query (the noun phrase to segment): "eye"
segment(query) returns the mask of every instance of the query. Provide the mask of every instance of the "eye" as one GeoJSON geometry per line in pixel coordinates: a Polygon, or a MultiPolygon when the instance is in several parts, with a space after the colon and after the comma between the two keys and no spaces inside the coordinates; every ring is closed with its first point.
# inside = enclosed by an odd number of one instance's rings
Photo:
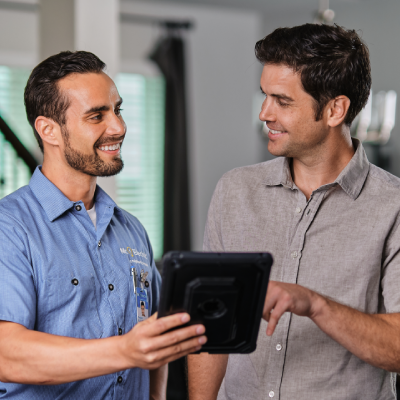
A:
{"type": "Polygon", "coordinates": [[[101,120],[102,118],[102,114],[100,113],[98,114],[97,114],[90,118],[93,120],[101,120]]]}
{"type": "Polygon", "coordinates": [[[278,100],[278,104],[282,107],[286,107],[290,105],[287,103],[281,102],[283,101],[278,100]]]}
{"type": "Polygon", "coordinates": [[[119,108],[118,107],[115,111],[115,113],[118,117],[119,116],[121,115],[121,111],[123,111],[123,109],[119,108]]]}

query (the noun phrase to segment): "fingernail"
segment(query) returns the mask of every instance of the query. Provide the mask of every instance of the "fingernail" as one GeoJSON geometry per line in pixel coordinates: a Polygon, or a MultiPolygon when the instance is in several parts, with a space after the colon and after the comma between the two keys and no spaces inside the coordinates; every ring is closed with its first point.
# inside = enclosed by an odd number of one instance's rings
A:
{"type": "Polygon", "coordinates": [[[195,351],[197,351],[201,349],[201,346],[197,346],[195,349],[195,351]]]}
{"type": "Polygon", "coordinates": [[[205,344],[207,340],[206,337],[202,336],[204,337],[200,337],[199,339],[199,343],[201,344],[205,344]]]}
{"type": "Polygon", "coordinates": [[[203,334],[205,332],[205,328],[203,326],[199,326],[196,330],[196,333],[199,334],[203,334]]]}
{"type": "Polygon", "coordinates": [[[185,314],[181,317],[181,321],[184,323],[188,322],[190,319],[190,318],[189,314],[185,314]]]}

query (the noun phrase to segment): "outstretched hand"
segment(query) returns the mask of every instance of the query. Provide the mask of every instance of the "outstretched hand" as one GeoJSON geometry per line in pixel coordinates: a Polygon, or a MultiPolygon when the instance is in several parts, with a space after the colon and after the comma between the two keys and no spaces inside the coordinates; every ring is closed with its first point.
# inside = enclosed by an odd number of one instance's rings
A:
{"type": "Polygon", "coordinates": [[[318,301],[321,297],[320,295],[306,288],[296,284],[292,284],[273,281],[270,281],[268,285],[268,289],[263,312],[263,317],[268,323],[268,327],[266,332],[268,336],[272,335],[281,316],[286,312],[291,312],[300,316],[304,316],[312,318],[316,312],[318,301]]]}

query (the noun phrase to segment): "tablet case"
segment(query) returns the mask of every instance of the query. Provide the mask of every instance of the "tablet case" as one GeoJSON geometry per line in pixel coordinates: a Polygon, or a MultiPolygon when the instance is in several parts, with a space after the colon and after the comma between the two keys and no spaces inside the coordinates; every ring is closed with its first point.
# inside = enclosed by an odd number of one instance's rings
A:
{"type": "Polygon", "coordinates": [[[208,340],[206,344],[202,346],[201,352],[205,352],[217,354],[234,353],[250,353],[256,349],[256,344],[272,262],[272,256],[268,253],[218,253],[180,252],[173,251],[165,254],[163,258],[162,275],[162,283],[159,307],[159,318],[180,312],[187,312],[192,316],[188,325],[202,323],[205,327],[208,340]]]}

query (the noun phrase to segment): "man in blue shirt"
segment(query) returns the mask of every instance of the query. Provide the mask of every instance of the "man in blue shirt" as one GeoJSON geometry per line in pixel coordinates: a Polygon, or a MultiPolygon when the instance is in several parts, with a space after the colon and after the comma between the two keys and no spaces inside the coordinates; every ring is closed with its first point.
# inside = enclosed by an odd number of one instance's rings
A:
{"type": "Polygon", "coordinates": [[[96,177],[115,175],[124,167],[119,152],[127,129],[120,113],[122,100],[112,80],[103,71],[106,65],[94,55],[86,52],[63,52],[45,60],[33,70],[25,90],[25,101],[28,119],[44,155],[43,166],[36,168],[29,185],[0,200],[0,397],[24,399],[132,399],[165,398],[166,363],[199,349],[206,340],[203,326],[197,325],[164,333],[189,321],[187,313],[156,320],[156,314],[159,296],[160,276],[155,267],[151,246],[145,230],[136,218],[118,207],[96,183],[96,177]],[[151,317],[138,324],[137,294],[139,290],[151,317]],[[137,272],[138,284],[133,284],[132,272],[137,272]]]}

